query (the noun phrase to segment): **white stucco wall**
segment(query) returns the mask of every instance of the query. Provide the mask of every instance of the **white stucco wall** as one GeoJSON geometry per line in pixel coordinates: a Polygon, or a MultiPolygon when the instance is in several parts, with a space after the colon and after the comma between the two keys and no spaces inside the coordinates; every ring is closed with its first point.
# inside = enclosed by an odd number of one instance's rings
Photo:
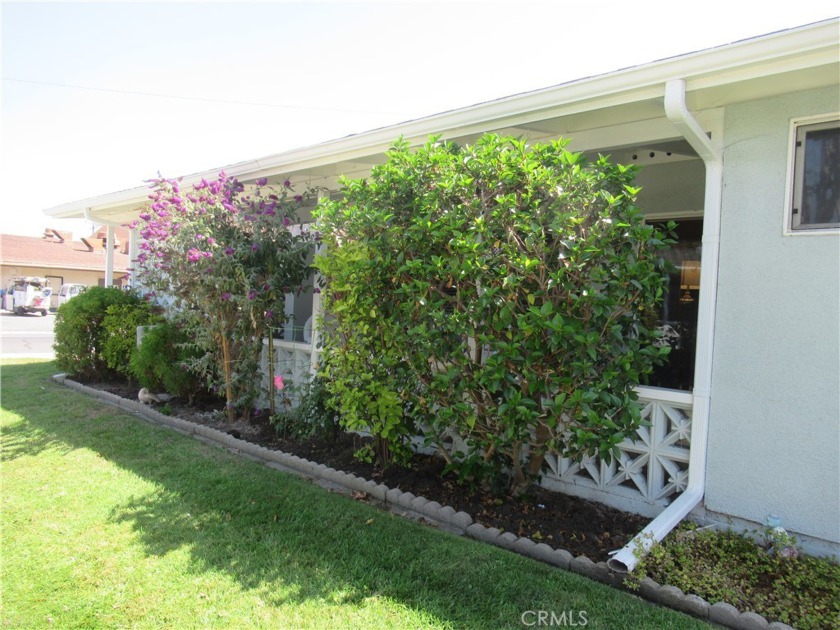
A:
{"type": "Polygon", "coordinates": [[[840,539],[840,236],[837,231],[817,236],[783,236],[790,119],[840,111],[839,91],[835,88],[729,106],[726,112],[724,184],[721,229],[721,249],[709,439],[706,509],[761,524],[768,513],[778,513],[787,529],[836,544],[840,539]]]}

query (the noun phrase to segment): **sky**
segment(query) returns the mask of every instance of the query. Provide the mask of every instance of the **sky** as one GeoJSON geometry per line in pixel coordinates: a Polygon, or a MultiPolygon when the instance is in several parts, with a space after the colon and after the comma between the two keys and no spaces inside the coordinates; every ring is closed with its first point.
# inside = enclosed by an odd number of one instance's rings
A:
{"type": "Polygon", "coordinates": [[[2,77],[0,113],[0,233],[40,236],[46,227],[74,231],[76,238],[90,234],[92,225],[84,221],[57,221],[43,215],[44,208],[138,186],[157,175],[175,177],[215,168],[454,109],[834,17],[840,12],[836,1],[806,0],[757,11],[755,3],[715,0],[698,3],[652,0],[467,2],[417,1],[375,2],[63,2],[47,3],[2,1],[2,77]]]}

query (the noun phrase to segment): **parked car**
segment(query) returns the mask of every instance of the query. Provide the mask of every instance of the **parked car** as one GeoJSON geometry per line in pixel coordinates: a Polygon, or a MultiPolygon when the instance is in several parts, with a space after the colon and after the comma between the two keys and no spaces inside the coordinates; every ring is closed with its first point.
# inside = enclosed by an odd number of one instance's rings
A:
{"type": "Polygon", "coordinates": [[[60,288],[57,295],[55,295],[54,308],[57,310],[60,306],[81,293],[86,290],[87,286],[83,284],[71,283],[63,284],[60,288]]]}
{"type": "Polygon", "coordinates": [[[12,281],[6,293],[3,297],[3,308],[18,315],[29,313],[39,312],[42,316],[46,316],[48,312],[52,290],[47,279],[42,277],[15,277],[12,281]]]}

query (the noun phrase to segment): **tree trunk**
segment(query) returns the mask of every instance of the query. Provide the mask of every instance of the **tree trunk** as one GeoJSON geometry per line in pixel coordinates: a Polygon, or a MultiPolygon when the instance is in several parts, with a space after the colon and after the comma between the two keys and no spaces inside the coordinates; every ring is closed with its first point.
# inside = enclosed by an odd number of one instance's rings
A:
{"type": "Polygon", "coordinates": [[[233,404],[233,396],[231,379],[230,358],[230,351],[229,342],[226,335],[222,335],[223,365],[226,393],[226,407],[228,419],[231,423],[235,418],[233,404]]]}
{"type": "Polygon", "coordinates": [[[269,397],[270,415],[273,419],[275,415],[275,387],[274,380],[275,376],[274,369],[274,355],[273,334],[271,328],[268,328],[269,334],[267,335],[268,341],[268,360],[269,382],[269,397]]]}

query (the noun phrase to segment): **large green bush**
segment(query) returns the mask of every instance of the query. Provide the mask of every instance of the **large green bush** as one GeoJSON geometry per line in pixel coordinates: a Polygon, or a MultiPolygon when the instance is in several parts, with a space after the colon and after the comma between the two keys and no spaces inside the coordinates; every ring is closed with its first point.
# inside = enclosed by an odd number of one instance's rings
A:
{"type": "MultiPolygon", "coordinates": [[[[104,324],[109,308],[145,309],[144,300],[135,293],[117,288],[92,287],[58,308],[54,326],[55,340],[54,347],[57,366],[69,374],[86,379],[105,378],[113,375],[113,370],[108,363],[106,347],[108,339],[104,324]]],[[[117,364],[119,342],[115,341],[110,358],[117,364]]],[[[124,357],[127,365],[128,357],[124,357]]]]}
{"type": "Polygon", "coordinates": [[[668,236],[646,222],[634,203],[633,168],[614,165],[602,157],[590,162],[582,155],[565,150],[565,140],[529,147],[516,139],[486,136],[468,148],[434,140],[415,152],[399,141],[367,180],[343,180],[344,199],[322,204],[318,216],[330,252],[317,263],[326,280],[323,373],[335,406],[348,429],[366,429],[390,448],[403,449],[410,436],[420,430],[464,476],[482,477],[510,470],[513,491],[522,491],[539,474],[546,453],[609,455],[641,422],[633,388],[668,351],[654,347],[653,310],[664,294],[666,264],[661,254],[668,245],[668,236]],[[466,452],[449,453],[452,432],[466,444],[466,452]]]}

